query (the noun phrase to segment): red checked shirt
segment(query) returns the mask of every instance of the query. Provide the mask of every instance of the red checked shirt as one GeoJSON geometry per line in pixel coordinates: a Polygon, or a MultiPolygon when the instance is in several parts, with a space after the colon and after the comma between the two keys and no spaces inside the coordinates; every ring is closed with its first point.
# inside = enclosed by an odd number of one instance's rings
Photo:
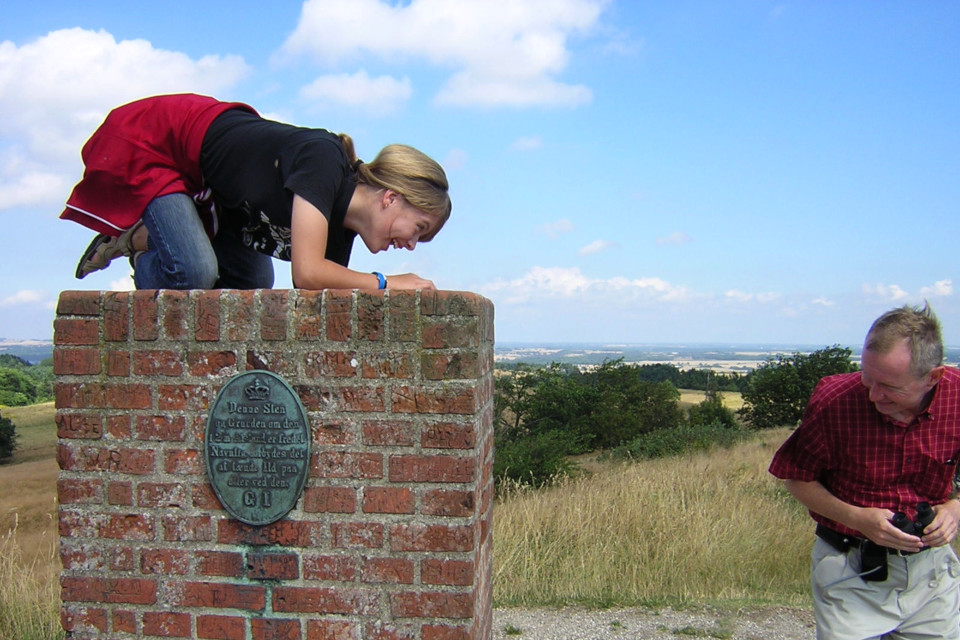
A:
{"type": "MultiPolygon", "coordinates": [[[[860,372],[827,377],[820,381],[810,399],[800,427],[788,438],[775,455],[769,470],[775,477],[807,482],[818,481],[837,498],[852,505],[902,511],[914,519],[916,503],[923,501],[936,505],[949,499],[960,450],[960,370],[945,367],[944,374],[934,390],[934,396],[927,409],[910,424],[896,422],[878,412],[868,397],[868,390],[861,385],[860,372]]],[[[846,535],[862,537],[860,533],[811,511],[814,520],[846,535]]]]}

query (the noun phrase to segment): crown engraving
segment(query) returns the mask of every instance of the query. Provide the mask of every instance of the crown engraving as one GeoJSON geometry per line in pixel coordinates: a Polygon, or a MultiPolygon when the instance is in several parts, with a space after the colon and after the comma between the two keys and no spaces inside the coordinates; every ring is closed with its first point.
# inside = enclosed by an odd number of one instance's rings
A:
{"type": "Polygon", "coordinates": [[[251,384],[244,387],[244,393],[249,401],[264,401],[269,399],[271,391],[270,387],[262,382],[258,376],[251,384]]]}

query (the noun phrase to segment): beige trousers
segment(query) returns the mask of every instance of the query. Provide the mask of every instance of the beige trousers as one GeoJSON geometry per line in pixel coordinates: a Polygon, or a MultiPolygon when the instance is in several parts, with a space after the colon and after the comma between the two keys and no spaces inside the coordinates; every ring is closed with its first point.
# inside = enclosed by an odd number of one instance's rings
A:
{"type": "Polygon", "coordinates": [[[841,553],[818,537],[812,553],[812,581],[818,640],[935,640],[960,640],[960,562],[951,547],[932,548],[912,556],[888,555],[888,578],[884,581],[866,582],[857,575],[860,571],[859,549],[841,553]]]}

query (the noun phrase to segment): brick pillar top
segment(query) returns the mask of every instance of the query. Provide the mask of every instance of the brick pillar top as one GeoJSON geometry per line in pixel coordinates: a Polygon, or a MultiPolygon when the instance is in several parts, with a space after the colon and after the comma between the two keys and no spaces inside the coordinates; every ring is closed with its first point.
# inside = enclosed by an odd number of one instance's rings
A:
{"type": "Polygon", "coordinates": [[[65,292],[60,295],[55,322],[54,366],[56,375],[63,622],[69,638],[179,637],[194,638],[392,638],[444,640],[490,637],[492,614],[490,565],[492,500],[493,306],[473,293],[440,291],[164,291],[65,292]],[[226,514],[209,484],[203,456],[205,421],[220,388],[234,376],[258,368],[282,377],[296,393],[308,413],[312,452],[306,484],[293,510],[277,522],[264,526],[243,525],[226,514]]]}

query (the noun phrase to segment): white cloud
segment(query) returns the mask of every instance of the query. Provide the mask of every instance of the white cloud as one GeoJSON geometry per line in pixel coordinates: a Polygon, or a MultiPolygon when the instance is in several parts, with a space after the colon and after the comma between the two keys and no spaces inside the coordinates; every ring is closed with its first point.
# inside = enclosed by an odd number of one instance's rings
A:
{"type": "Polygon", "coordinates": [[[813,304],[825,307],[831,307],[835,306],[835,302],[824,297],[819,297],[810,301],[812,305],[813,304]]]}
{"type": "Polygon", "coordinates": [[[304,3],[298,26],[281,48],[278,59],[308,56],[321,64],[328,65],[370,54],[389,61],[418,58],[454,72],[436,96],[438,103],[461,106],[520,106],[537,105],[576,106],[592,100],[592,92],[586,86],[565,84],[555,77],[567,67],[570,57],[567,42],[571,36],[592,31],[609,0],[412,0],[404,5],[380,0],[308,0],[304,3]]]}
{"type": "Polygon", "coordinates": [[[616,246],[616,244],[612,242],[604,240],[597,240],[581,248],[578,252],[578,256],[586,256],[601,252],[612,247],[616,246]]]}
{"type": "Polygon", "coordinates": [[[541,138],[537,136],[530,137],[520,137],[511,144],[511,149],[518,151],[533,151],[542,148],[543,142],[541,138]]]}
{"type": "Polygon", "coordinates": [[[686,244],[692,241],[692,238],[687,234],[683,232],[673,232],[667,236],[656,239],[656,244],[661,246],[678,245],[686,244]]]}
{"type": "Polygon", "coordinates": [[[44,301],[45,297],[45,292],[33,290],[22,290],[0,301],[0,308],[12,307],[39,303],[44,301]]]}
{"type": "Polygon", "coordinates": [[[79,177],[79,151],[84,141],[100,123],[111,108],[145,96],[174,92],[193,92],[215,94],[234,84],[248,72],[248,67],[239,56],[206,56],[196,61],[181,53],[156,49],[146,40],[117,40],[107,32],[75,28],[55,31],[21,46],[7,40],[0,43],[0,154],[3,158],[0,176],[5,186],[0,192],[0,209],[26,204],[55,202],[64,198],[67,190],[79,177]]]}
{"type": "Polygon", "coordinates": [[[920,296],[925,298],[942,297],[946,297],[952,295],[953,291],[952,286],[952,280],[948,279],[938,281],[931,286],[920,288],[920,296]]]}
{"type": "Polygon", "coordinates": [[[864,284],[862,287],[863,292],[869,296],[879,298],[885,301],[900,301],[909,297],[909,294],[899,286],[895,284],[890,285],[878,284],[874,285],[864,284]]]}
{"type": "Polygon", "coordinates": [[[617,306],[639,302],[683,301],[689,298],[691,294],[685,287],[673,285],[661,279],[652,277],[635,279],[616,277],[608,279],[593,279],[586,276],[577,268],[556,268],[535,267],[517,279],[505,281],[501,280],[490,283],[480,288],[484,293],[506,304],[521,304],[533,300],[576,298],[578,303],[590,303],[600,306],[612,305],[617,306]]]}
{"type": "Polygon", "coordinates": [[[568,219],[564,218],[553,222],[544,224],[538,227],[535,232],[537,235],[542,234],[554,239],[560,235],[572,232],[575,228],[574,223],[568,219]]]}
{"type": "Polygon", "coordinates": [[[135,284],[133,280],[133,274],[131,270],[127,275],[116,280],[111,281],[109,285],[111,291],[130,291],[135,290],[135,284]]]}
{"type": "Polygon", "coordinates": [[[360,109],[372,115],[387,115],[395,112],[411,98],[412,90],[409,78],[398,79],[385,75],[371,78],[364,69],[352,74],[327,75],[319,77],[300,91],[301,97],[320,104],[336,104],[360,109]]]}
{"type": "Polygon", "coordinates": [[[777,301],[781,298],[780,294],[773,292],[751,293],[745,292],[735,289],[727,290],[723,295],[727,300],[742,303],[754,302],[765,303],[771,303],[777,301]]]}

